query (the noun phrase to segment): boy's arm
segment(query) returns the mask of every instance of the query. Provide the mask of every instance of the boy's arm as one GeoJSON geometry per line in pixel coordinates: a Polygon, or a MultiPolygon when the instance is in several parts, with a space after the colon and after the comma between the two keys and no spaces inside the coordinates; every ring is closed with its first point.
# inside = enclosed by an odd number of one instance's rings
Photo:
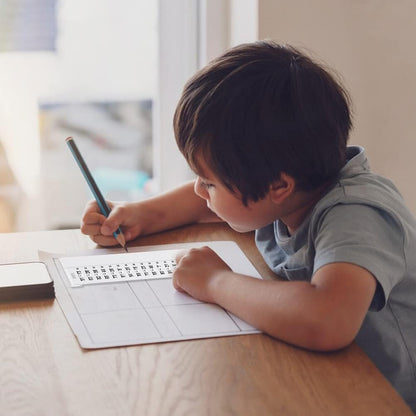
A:
{"type": "Polygon", "coordinates": [[[192,181],[172,190],[152,198],[137,203],[138,212],[140,212],[140,217],[146,220],[142,230],[142,234],[150,234],[188,224],[202,222],[217,221],[221,221],[207,206],[206,201],[194,193],[194,181],[192,181]]]}
{"type": "Polygon", "coordinates": [[[204,301],[218,304],[259,329],[277,338],[304,348],[323,351],[339,349],[346,346],[353,341],[363,321],[376,289],[376,281],[372,274],[360,267],[349,263],[335,263],[324,266],[315,273],[311,282],[262,280],[234,273],[222,261],[219,257],[208,248],[190,252],[180,259],[179,266],[174,277],[174,286],[204,301]],[[195,275],[195,265],[198,265],[198,273],[195,275]]]}
{"type": "Polygon", "coordinates": [[[116,204],[109,202],[111,212],[108,218],[102,215],[95,201],[91,201],[87,206],[82,218],[81,231],[90,236],[93,241],[100,245],[107,246],[117,244],[112,234],[121,225],[125,238],[129,241],[141,235],[153,233],[191,223],[211,221],[220,221],[207,206],[206,201],[195,194],[194,189],[194,182],[189,182],[173,190],[152,198],[138,202],[116,204]]]}

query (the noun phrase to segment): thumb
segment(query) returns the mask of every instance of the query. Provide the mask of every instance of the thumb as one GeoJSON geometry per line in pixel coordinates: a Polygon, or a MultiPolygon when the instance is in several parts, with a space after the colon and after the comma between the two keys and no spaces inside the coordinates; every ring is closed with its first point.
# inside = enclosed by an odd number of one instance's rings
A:
{"type": "Polygon", "coordinates": [[[115,209],[111,211],[109,215],[102,224],[101,229],[101,233],[104,235],[110,235],[114,233],[120,226],[122,222],[123,218],[121,210],[115,209]]]}

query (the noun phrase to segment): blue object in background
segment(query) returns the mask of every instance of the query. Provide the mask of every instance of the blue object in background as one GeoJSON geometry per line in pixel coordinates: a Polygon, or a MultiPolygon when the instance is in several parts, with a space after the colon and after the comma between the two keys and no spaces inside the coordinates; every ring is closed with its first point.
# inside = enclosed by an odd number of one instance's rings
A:
{"type": "Polygon", "coordinates": [[[115,191],[117,192],[130,193],[134,194],[138,192],[143,191],[146,184],[150,178],[148,174],[142,171],[126,170],[107,168],[101,168],[94,170],[93,175],[102,192],[107,196],[115,191]]]}

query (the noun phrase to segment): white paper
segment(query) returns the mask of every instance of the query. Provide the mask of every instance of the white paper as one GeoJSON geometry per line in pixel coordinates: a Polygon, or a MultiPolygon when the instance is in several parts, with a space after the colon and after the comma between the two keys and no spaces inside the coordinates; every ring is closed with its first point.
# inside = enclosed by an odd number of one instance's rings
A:
{"type": "Polygon", "coordinates": [[[235,242],[219,241],[210,242],[163,246],[145,247],[131,249],[129,253],[109,250],[94,250],[74,255],[55,255],[47,253],[41,254],[46,260],[55,282],[56,297],[82,347],[87,348],[97,348],[126,345],[173,341],[188,339],[256,333],[260,332],[248,324],[217,305],[203,303],[174,289],[171,279],[116,281],[106,281],[74,287],[67,271],[75,268],[93,265],[97,267],[116,262],[139,262],[150,258],[162,260],[166,258],[172,259],[178,251],[187,248],[208,245],[236,272],[256,277],[260,277],[255,269],[235,242]]]}

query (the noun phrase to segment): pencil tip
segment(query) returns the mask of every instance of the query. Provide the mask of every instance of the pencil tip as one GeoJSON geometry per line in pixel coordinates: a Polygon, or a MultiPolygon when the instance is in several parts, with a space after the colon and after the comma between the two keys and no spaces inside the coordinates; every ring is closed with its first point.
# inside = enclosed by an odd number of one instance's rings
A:
{"type": "Polygon", "coordinates": [[[124,236],[122,232],[117,233],[114,234],[117,241],[126,252],[128,252],[127,247],[127,245],[124,236]]]}

